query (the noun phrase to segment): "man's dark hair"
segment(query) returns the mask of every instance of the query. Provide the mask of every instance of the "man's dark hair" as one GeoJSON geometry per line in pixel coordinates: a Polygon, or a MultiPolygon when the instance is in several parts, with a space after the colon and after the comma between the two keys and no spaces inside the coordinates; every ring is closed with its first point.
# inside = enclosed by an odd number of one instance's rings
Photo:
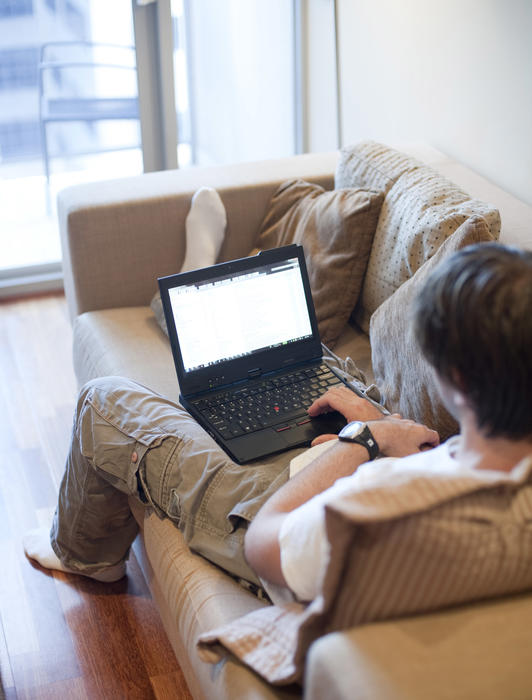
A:
{"type": "Polygon", "coordinates": [[[480,243],[454,253],[436,268],[427,279],[416,299],[414,313],[416,333],[423,353],[444,381],[461,390],[475,413],[479,429],[489,437],[506,437],[512,439],[532,438],[532,252],[492,243],[480,243]]]}

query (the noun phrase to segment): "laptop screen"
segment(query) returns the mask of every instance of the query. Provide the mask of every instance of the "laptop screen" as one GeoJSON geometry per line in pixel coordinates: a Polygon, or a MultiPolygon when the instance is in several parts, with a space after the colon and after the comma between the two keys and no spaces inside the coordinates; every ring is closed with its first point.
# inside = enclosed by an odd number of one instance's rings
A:
{"type": "Polygon", "coordinates": [[[263,351],[297,342],[312,337],[312,326],[308,311],[303,281],[298,258],[294,257],[238,272],[234,271],[203,281],[192,282],[168,289],[171,310],[179,343],[184,371],[190,372],[263,351]]]}

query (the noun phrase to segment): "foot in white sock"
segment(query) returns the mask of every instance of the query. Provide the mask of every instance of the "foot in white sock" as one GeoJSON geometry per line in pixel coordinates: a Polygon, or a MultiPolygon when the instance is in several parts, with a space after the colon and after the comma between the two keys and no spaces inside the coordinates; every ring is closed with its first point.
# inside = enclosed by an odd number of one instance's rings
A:
{"type": "Polygon", "coordinates": [[[203,187],[193,195],[191,207],[186,220],[186,253],[181,272],[187,271],[209,266],[216,262],[224,237],[227,222],[225,208],[217,191],[211,188],[203,187]]]}
{"type": "Polygon", "coordinates": [[[23,545],[26,555],[30,558],[36,561],[45,568],[62,571],[68,573],[83,575],[101,582],[113,582],[118,580],[124,576],[126,572],[126,566],[124,562],[114,565],[108,567],[95,574],[90,574],[70,569],[64,566],[57,556],[52,548],[50,541],[50,528],[38,528],[27,533],[23,538],[23,545]]]}

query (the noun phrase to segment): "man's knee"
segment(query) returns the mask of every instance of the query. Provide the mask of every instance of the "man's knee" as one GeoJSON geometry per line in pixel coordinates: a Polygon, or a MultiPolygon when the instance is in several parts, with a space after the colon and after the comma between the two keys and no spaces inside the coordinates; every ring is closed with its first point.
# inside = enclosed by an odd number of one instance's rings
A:
{"type": "Polygon", "coordinates": [[[118,392],[122,390],[127,390],[143,388],[135,382],[127,378],[120,376],[105,376],[95,378],[85,383],[79,391],[79,395],[78,404],[82,404],[88,396],[97,393],[101,393],[106,394],[118,392]]]}
{"type": "Polygon", "coordinates": [[[75,427],[79,425],[79,421],[82,416],[86,416],[88,407],[91,410],[94,406],[103,413],[112,415],[114,411],[113,407],[117,408],[121,405],[127,405],[130,401],[129,397],[133,395],[138,396],[140,393],[148,395],[153,395],[148,389],[127,378],[119,376],[104,376],[90,380],[82,386],[79,392],[76,410],[75,423],[75,427]]]}

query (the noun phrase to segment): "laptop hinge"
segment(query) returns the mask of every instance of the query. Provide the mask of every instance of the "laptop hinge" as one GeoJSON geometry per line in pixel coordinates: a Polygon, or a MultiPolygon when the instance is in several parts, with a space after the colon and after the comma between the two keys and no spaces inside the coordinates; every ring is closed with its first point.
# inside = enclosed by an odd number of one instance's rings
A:
{"type": "Polygon", "coordinates": [[[259,377],[262,373],[262,369],[260,368],[256,368],[248,370],[248,378],[254,378],[259,377]]]}

